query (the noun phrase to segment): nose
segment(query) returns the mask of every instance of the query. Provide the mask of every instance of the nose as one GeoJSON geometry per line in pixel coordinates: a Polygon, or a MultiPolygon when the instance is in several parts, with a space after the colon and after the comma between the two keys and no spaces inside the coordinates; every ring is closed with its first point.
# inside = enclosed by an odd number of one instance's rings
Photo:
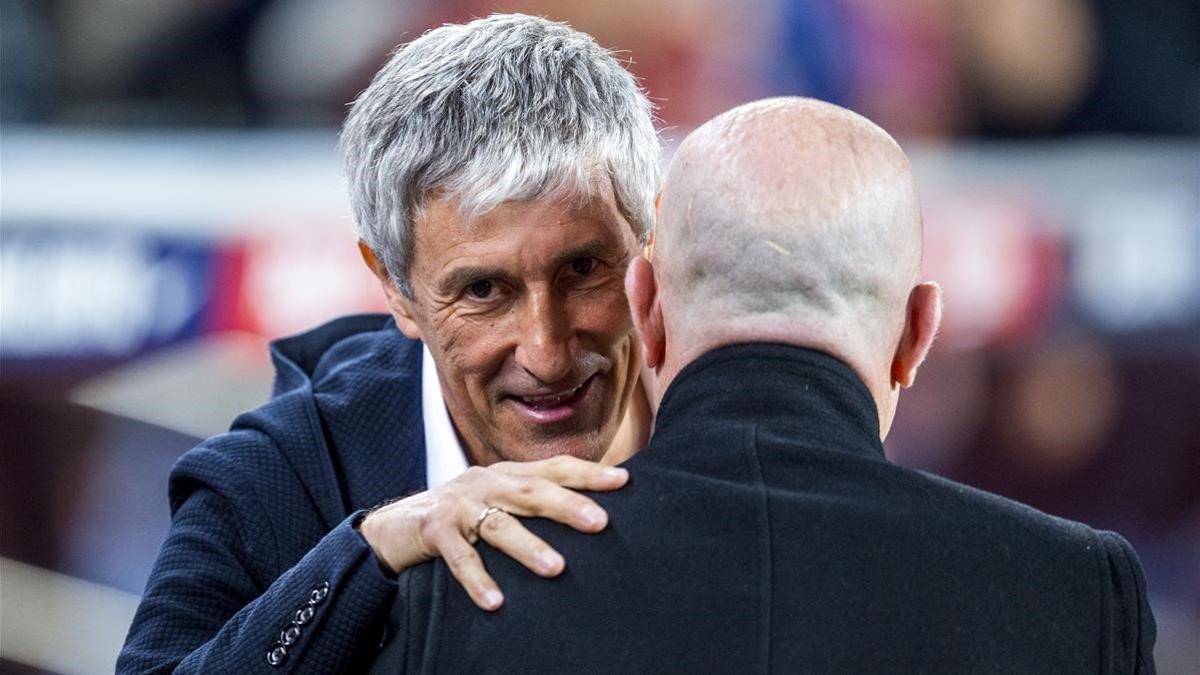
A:
{"type": "Polygon", "coordinates": [[[573,363],[571,346],[572,334],[569,317],[564,308],[559,306],[552,294],[547,292],[530,293],[520,310],[520,337],[515,356],[517,363],[529,373],[543,383],[555,383],[567,377],[571,372],[573,363]]]}

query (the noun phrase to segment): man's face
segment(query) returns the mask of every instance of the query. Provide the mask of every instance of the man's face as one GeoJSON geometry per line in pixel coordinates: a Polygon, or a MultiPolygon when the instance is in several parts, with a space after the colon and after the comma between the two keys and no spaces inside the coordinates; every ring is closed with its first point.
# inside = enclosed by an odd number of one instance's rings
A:
{"type": "Polygon", "coordinates": [[[545,199],[528,202],[507,202],[469,223],[461,216],[456,201],[442,199],[430,203],[416,224],[410,279],[414,297],[410,300],[393,293],[392,310],[406,335],[423,340],[437,364],[446,405],[471,459],[483,465],[502,460],[535,460],[563,453],[598,461],[609,448],[636,383],[639,361],[623,284],[625,269],[638,248],[635,236],[608,189],[587,199],[545,199]]]}

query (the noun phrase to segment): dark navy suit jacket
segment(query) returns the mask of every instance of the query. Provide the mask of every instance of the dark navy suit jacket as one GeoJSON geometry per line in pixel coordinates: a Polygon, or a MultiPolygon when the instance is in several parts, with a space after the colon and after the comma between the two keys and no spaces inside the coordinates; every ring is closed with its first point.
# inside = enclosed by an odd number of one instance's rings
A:
{"type": "Polygon", "coordinates": [[[271,346],[278,379],[271,402],[236,419],[229,432],[208,440],[184,455],[171,471],[169,486],[172,525],[152,572],[117,665],[118,672],[187,672],[242,673],[292,671],[325,673],[360,670],[376,654],[396,592],[396,581],[384,574],[367,544],[352,526],[360,510],[425,488],[425,451],[420,399],[421,344],[405,339],[386,315],[347,317],[271,346]]]}
{"type": "Polygon", "coordinates": [[[663,398],[650,444],[626,464],[631,480],[622,490],[594,496],[609,513],[609,528],[597,535],[583,535],[548,521],[530,521],[530,527],[564,555],[568,567],[559,579],[537,579],[509,558],[481,545],[485,562],[507,596],[505,606],[491,615],[477,610],[440,561],[411,568],[400,575],[402,599],[392,608],[392,635],[373,672],[650,673],[1119,673],[1152,672],[1155,629],[1138,560],[1126,540],[945,479],[891,464],[883,456],[874,401],[852,369],[826,354],[784,345],[736,345],[709,352],[683,370],[663,398]]]}

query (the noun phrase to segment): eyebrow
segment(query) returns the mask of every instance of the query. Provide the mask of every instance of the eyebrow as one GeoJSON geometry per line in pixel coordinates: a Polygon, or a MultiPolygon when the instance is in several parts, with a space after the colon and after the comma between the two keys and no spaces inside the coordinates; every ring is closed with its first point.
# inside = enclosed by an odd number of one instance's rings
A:
{"type": "MultiPolygon", "coordinates": [[[[508,271],[502,267],[465,265],[453,269],[445,274],[437,284],[438,293],[445,295],[456,293],[470,284],[482,280],[509,277],[508,271]]],[[[552,268],[557,269],[575,259],[591,257],[603,260],[618,257],[613,244],[598,238],[566,250],[553,257],[550,262],[552,268]]]]}

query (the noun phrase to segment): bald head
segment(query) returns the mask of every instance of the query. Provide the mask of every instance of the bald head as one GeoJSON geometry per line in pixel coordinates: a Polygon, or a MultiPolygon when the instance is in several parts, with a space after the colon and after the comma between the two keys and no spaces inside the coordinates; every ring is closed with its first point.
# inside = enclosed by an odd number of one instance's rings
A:
{"type": "Polygon", "coordinates": [[[663,360],[678,367],[712,348],[735,342],[784,342],[821,349],[845,360],[881,392],[890,388],[893,355],[909,321],[908,305],[921,270],[921,215],[909,164],[898,144],[883,129],[851,111],[813,99],[775,98],[744,105],[716,117],[689,135],[677,150],[664,185],[655,235],[653,264],[656,293],[667,339],[663,360]]]}
{"type": "Polygon", "coordinates": [[[810,99],[784,98],[756,102],[731,110],[700,127],[683,142],[676,153],[663,191],[656,240],[664,288],[682,312],[678,319],[716,320],[784,314],[790,323],[808,321],[825,331],[832,320],[875,321],[879,314],[903,302],[919,271],[921,231],[919,211],[907,160],[893,139],[873,123],[843,108],[810,99]]]}

